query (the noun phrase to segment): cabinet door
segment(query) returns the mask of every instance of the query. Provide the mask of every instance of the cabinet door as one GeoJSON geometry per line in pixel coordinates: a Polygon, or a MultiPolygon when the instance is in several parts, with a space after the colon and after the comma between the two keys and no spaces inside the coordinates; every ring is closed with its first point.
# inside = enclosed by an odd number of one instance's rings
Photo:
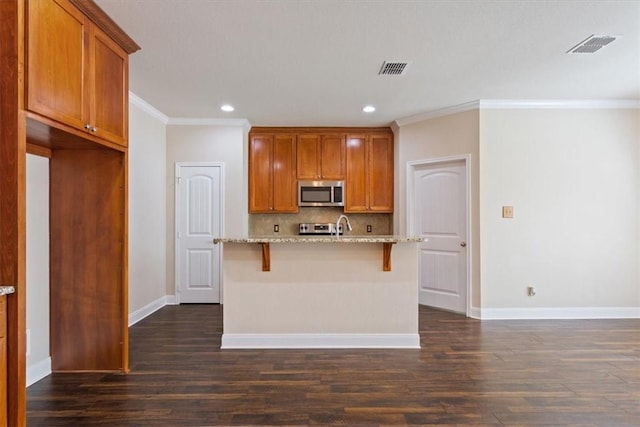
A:
{"type": "Polygon", "coordinates": [[[394,181],[393,154],[393,136],[388,134],[371,134],[368,141],[369,147],[369,171],[368,175],[369,185],[369,210],[377,212],[393,212],[393,185],[394,181]]]}
{"type": "Polygon", "coordinates": [[[271,169],[273,146],[273,135],[253,135],[250,137],[249,150],[249,213],[264,213],[272,211],[273,201],[273,196],[272,192],[273,184],[271,169]]]}
{"type": "Polygon", "coordinates": [[[88,104],[85,99],[87,60],[84,54],[84,45],[87,35],[89,22],[79,11],[66,0],[57,0],[53,1],[29,1],[27,12],[27,95],[26,99],[27,109],[82,130],[88,122],[88,104]]]}
{"type": "Polygon", "coordinates": [[[275,135],[273,142],[273,160],[272,164],[273,182],[273,211],[278,212],[291,213],[298,212],[297,199],[296,164],[296,135],[275,135]]]}
{"type": "Polygon", "coordinates": [[[333,180],[344,180],[345,176],[345,140],[344,135],[323,135],[321,146],[321,175],[322,179],[333,180]]]}
{"type": "Polygon", "coordinates": [[[297,178],[301,180],[313,180],[321,178],[320,169],[321,162],[320,151],[320,135],[299,135],[297,141],[297,178]]]}
{"type": "Polygon", "coordinates": [[[348,135],[346,139],[346,166],[345,195],[345,212],[362,212],[367,210],[368,203],[367,178],[367,139],[366,135],[348,135]]]}
{"type": "Polygon", "coordinates": [[[125,146],[127,141],[128,101],[127,75],[128,71],[128,55],[105,34],[96,27],[91,25],[90,38],[90,98],[90,131],[100,137],[125,146]]]}

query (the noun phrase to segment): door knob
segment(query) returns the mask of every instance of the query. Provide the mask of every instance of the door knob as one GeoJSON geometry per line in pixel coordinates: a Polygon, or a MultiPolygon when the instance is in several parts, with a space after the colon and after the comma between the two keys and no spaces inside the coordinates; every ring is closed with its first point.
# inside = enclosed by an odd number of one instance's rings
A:
{"type": "Polygon", "coordinates": [[[462,247],[466,247],[467,245],[467,243],[463,241],[464,242],[460,242],[460,246],[462,247]]]}
{"type": "Polygon", "coordinates": [[[12,294],[15,292],[15,288],[12,286],[0,286],[0,296],[2,296],[12,294]]]}

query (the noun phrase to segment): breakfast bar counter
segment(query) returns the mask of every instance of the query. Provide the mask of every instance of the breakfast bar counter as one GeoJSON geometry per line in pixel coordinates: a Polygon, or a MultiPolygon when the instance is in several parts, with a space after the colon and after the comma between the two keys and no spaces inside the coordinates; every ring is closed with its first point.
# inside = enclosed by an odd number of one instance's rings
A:
{"type": "Polygon", "coordinates": [[[213,241],[223,245],[223,325],[222,348],[419,348],[417,264],[419,238],[392,236],[271,237],[218,238],[213,241]]]}
{"type": "Polygon", "coordinates": [[[324,236],[300,237],[296,236],[284,237],[273,237],[269,236],[261,237],[231,238],[216,238],[212,241],[216,244],[221,243],[254,243],[262,245],[262,271],[270,271],[270,243],[364,243],[383,243],[382,259],[383,271],[391,271],[391,249],[393,244],[398,243],[414,243],[423,241],[424,239],[417,237],[403,237],[387,235],[371,236],[324,236]]]}
{"type": "Polygon", "coordinates": [[[340,237],[330,236],[298,236],[276,237],[271,236],[257,237],[231,238],[217,238],[213,239],[214,243],[412,243],[421,242],[425,239],[418,237],[403,237],[391,235],[376,235],[366,236],[349,235],[340,237]]]}

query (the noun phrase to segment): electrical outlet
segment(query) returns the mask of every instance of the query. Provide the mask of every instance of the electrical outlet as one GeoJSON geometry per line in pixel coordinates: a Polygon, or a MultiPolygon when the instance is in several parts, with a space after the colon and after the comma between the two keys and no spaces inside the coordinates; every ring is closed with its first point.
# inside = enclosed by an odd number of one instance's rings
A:
{"type": "Polygon", "coordinates": [[[372,225],[367,225],[366,229],[368,233],[371,233],[372,231],[372,225]]]}
{"type": "Polygon", "coordinates": [[[513,206],[503,206],[502,209],[502,217],[505,218],[513,218],[513,206]]]}
{"type": "Polygon", "coordinates": [[[277,233],[278,231],[279,233],[279,225],[277,224],[275,224],[273,228],[273,231],[277,233]]]}
{"type": "Polygon", "coordinates": [[[530,297],[532,297],[536,295],[535,288],[532,286],[528,286],[527,289],[527,295],[530,297]]]}

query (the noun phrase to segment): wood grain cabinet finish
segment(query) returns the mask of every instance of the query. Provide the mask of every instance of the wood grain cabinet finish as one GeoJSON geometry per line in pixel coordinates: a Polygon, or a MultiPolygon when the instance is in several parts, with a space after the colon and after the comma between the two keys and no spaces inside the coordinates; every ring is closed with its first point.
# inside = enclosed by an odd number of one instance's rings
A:
{"type": "Polygon", "coordinates": [[[27,2],[26,97],[26,106],[28,110],[63,124],[117,144],[127,145],[128,54],[71,3],[67,0],[32,0],[27,2]]]}
{"type": "Polygon", "coordinates": [[[126,177],[126,155],[115,150],[103,149],[79,150],[54,150],[50,163],[50,344],[52,371],[104,371],[127,370],[128,333],[126,320],[128,315],[126,276],[126,177]]]}
{"type": "Polygon", "coordinates": [[[327,135],[302,134],[298,135],[297,146],[297,178],[300,180],[343,180],[345,176],[345,139],[343,134],[327,135]]]}
{"type": "Polygon", "coordinates": [[[394,193],[394,155],[393,134],[389,128],[364,128],[262,127],[252,129],[249,136],[249,213],[298,212],[297,201],[297,180],[345,180],[345,212],[392,213],[394,193]]]}
{"type": "Polygon", "coordinates": [[[92,127],[88,130],[105,139],[126,146],[128,137],[128,55],[113,41],[96,27],[91,27],[90,71],[89,110],[90,114],[89,123],[92,127]]]}
{"type": "Polygon", "coordinates": [[[128,177],[128,54],[140,49],[92,0],[26,0],[24,11],[24,104],[26,123],[26,138],[31,153],[45,153],[50,159],[50,337],[52,371],[128,371],[128,256],[127,251],[128,177]]]}
{"type": "Polygon", "coordinates": [[[345,212],[352,213],[363,212],[393,213],[393,185],[394,181],[393,144],[393,135],[389,133],[347,134],[346,143],[346,151],[345,212]]]}
{"type": "Polygon", "coordinates": [[[296,178],[296,134],[254,134],[250,136],[249,151],[249,213],[294,213],[298,211],[296,192],[297,187],[296,178]]]}
{"type": "Polygon", "coordinates": [[[366,212],[368,207],[368,195],[367,174],[368,170],[367,163],[368,156],[367,141],[368,139],[366,134],[361,134],[357,135],[348,135],[346,146],[346,169],[345,192],[345,212],[366,212]]]}

